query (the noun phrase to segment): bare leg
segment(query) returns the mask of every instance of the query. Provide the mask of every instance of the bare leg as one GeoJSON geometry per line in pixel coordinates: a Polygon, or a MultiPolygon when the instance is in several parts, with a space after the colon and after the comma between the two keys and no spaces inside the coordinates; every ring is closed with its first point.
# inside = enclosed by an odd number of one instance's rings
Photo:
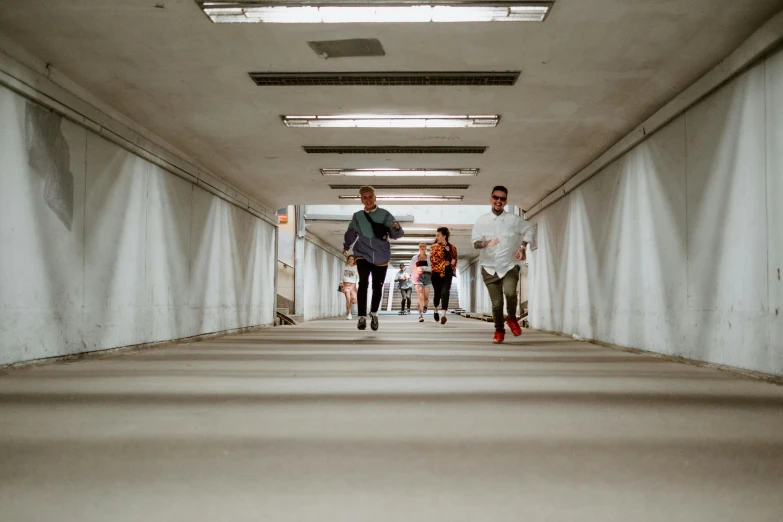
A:
{"type": "Polygon", "coordinates": [[[422,314],[423,310],[424,302],[426,302],[424,296],[423,298],[422,290],[423,286],[421,285],[416,285],[415,287],[417,295],[417,307],[420,314],[422,314]]]}
{"type": "Polygon", "coordinates": [[[423,300],[421,309],[422,308],[423,309],[427,304],[429,302],[430,288],[429,286],[423,286],[422,289],[423,300]]]}

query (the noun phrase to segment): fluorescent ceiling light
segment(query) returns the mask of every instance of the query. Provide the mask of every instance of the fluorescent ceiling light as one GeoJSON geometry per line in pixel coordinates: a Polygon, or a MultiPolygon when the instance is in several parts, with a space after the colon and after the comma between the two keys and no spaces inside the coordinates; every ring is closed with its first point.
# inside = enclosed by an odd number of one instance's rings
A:
{"type": "Polygon", "coordinates": [[[483,128],[497,127],[500,115],[389,115],[355,114],[354,115],[286,116],[281,117],[285,125],[289,127],[308,128],[318,127],[379,128],[483,128]]]}
{"type": "MultiPolygon", "coordinates": [[[[425,195],[376,195],[376,201],[401,202],[413,201],[416,202],[437,202],[458,201],[462,201],[463,196],[447,196],[425,195]]],[[[342,195],[337,197],[344,201],[361,201],[361,196],[354,196],[342,195]]]]}
{"type": "Polygon", "coordinates": [[[362,169],[319,169],[323,176],[335,176],[358,177],[366,176],[387,177],[403,177],[407,176],[416,177],[422,176],[429,177],[475,176],[479,174],[479,169],[475,168],[453,169],[438,169],[416,168],[409,169],[389,168],[366,168],[362,169]]]}
{"type": "MultiPolygon", "coordinates": [[[[422,242],[428,238],[414,237],[403,237],[395,241],[399,243],[407,243],[418,244],[422,242]]],[[[406,233],[411,232],[407,228],[403,227],[406,233]]],[[[431,237],[434,238],[434,232],[431,237]]],[[[412,246],[410,245],[406,245],[407,247],[412,246]]]]}
{"type": "Polygon", "coordinates": [[[286,23],[293,24],[316,23],[416,23],[439,22],[543,22],[554,3],[550,1],[537,2],[500,0],[488,2],[454,0],[450,1],[441,1],[435,0],[417,5],[395,2],[377,5],[301,5],[283,1],[231,2],[200,2],[200,6],[211,20],[216,23],[286,23]]]}
{"type": "Polygon", "coordinates": [[[407,232],[414,233],[430,233],[434,234],[436,232],[436,228],[432,228],[410,227],[411,228],[406,227],[405,230],[407,232]]]}

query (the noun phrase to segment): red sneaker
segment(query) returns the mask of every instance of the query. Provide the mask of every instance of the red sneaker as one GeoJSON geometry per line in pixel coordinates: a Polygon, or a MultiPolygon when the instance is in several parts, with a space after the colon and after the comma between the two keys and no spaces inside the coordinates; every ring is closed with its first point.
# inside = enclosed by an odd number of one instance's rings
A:
{"type": "Polygon", "coordinates": [[[496,331],[493,338],[493,344],[499,344],[503,343],[505,335],[505,332],[497,331],[496,331]]]}
{"type": "Polygon", "coordinates": [[[519,326],[518,320],[514,317],[510,316],[506,318],[506,322],[508,325],[511,331],[514,336],[519,336],[523,333],[520,325],[519,326]]]}

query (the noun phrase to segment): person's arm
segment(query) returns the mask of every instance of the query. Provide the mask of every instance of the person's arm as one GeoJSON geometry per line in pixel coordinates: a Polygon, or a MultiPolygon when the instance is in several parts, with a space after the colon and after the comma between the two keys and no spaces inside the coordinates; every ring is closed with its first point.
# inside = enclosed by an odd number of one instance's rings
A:
{"type": "Polygon", "coordinates": [[[496,246],[499,242],[499,238],[496,237],[490,240],[480,239],[475,241],[473,245],[476,250],[480,249],[492,247],[496,246]]]}
{"type": "Polygon", "coordinates": [[[358,229],[358,224],[356,221],[356,215],[354,215],[348,228],[344,235],[343,254],[346,254],[348,251],[354,244],[358,238],[359,234],[358,229]]]}
{"type": "Polygon", "coordinates": [[[471,240],[473,244],[474,249],[478,250],[490,247],[496,246],[499,242],[499,238],[494,238],[490,240],[484,239],[484,228],[481,223],[477,222],[473,229],[472,239],[471,240]]]}
{"type": "Polygon", "coordinates": [[[383,224],[389,228],[389,239],[398,239],[404,236],[404,231],[392,214],[387,212],[387,217],[383,224]]]}
{"type": "Polygon", "coordinates": [[[456,246],[452,245],[451,244],[452,254],[452,259],[451,263],[454,271],[456,273],[457,264],[458,260],[458,252],[456,246]]]}
{"type": "Polygon", "coordinates": [[[515,257],[518,261],[522,261],[526,259],[526,246],[532,241],[533,237],[533,228],[528,222],[523,219],[520,219],[519,228],[520,235],[522,236],[522,240],[520,249],[516,253],[515,257]]]}

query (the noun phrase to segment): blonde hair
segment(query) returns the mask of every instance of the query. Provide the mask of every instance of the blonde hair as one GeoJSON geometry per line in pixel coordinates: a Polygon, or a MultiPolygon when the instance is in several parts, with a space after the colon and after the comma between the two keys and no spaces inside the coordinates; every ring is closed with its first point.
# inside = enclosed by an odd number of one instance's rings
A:
{"type": "Polygon", "coordinates": [[[360,195],[364,195],[366,193],[376,194],[375,193],[374,187],[367,185],[364,186],[360,187],[359,191],[360,195]]]}
{"type": "Polygon", "coordinates": [[[427,246],[427,244],[423,242],[420,242],[422,243],[418,243],[420,244],[418,245],[420,249],[423,248],[426,250],[427,246]]]}

